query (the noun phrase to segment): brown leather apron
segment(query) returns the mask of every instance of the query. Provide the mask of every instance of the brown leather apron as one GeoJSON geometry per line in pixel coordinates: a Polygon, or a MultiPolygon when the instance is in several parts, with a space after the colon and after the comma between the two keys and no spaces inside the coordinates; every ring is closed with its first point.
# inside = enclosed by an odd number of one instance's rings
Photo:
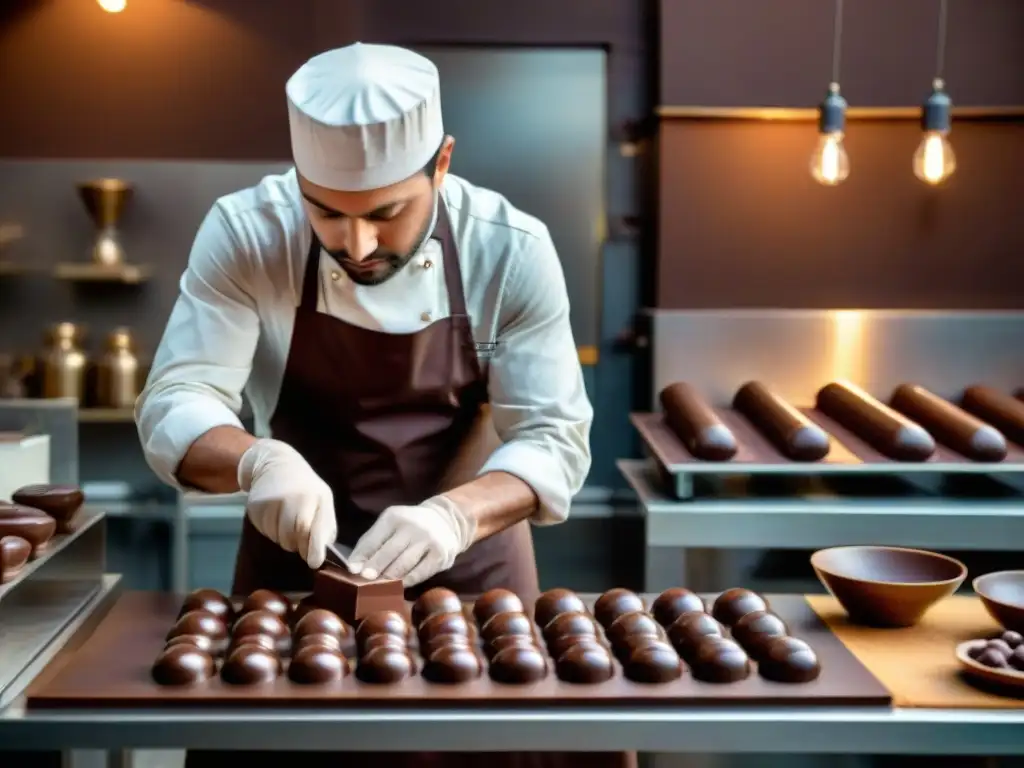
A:
{"type": "MultiPolygon", "coordinates": [[[[298,450],[333,491],[341,543],[353,546],[379,513],[391,505],[414,505],[472,479],[500,442],[487,412],[487,380],[479,364],[466,305],[458,253],[445,203],[439,196],[437,222],[432,237],[440,240],[451,315],[411,334],[391,334],[355,326],[317,310],[321,245],[313,235],[279,400],[270,424],[273,436],[298,450]]],[[[455,561],[453,568],[406,592],[409,600],[433,586],[444,586],[466,596],[502,586],[532,600],[539,592],[531,531],[525,521],[477,543],[455,561]]],[[[597,768],[635,765],[635,756],[615,753],[363,753],[358,758],[373,766],[450,767],[485,765],[489,768],[584,765],[597,768]]],[[[298,555],[286,552],[258,532],[245,518],[231,592],[240,596],[260,588],[299,592],[312,590],[313,573],[298,555]]],[[[275,754],[304,768],[338,765],[342,758],[335,753],[275,754]]],[[[223,765],[229,754],[189,751],[186,768],[223,765]]],[[[236,752],[229,759],[246,757],[236,752]]]]}

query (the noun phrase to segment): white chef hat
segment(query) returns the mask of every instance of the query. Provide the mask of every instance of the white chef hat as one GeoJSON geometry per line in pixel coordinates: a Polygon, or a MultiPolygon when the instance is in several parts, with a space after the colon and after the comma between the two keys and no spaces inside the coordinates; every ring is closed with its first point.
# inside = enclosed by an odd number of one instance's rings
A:
{"type": "Polygon", "coordinates": [[[331,189],[353,191],[381,188],[401,181],[422,170],[440,146],[444,137],[438,69],[431,61],[413,51],[393,46],[358,43],[317,55],[304,64],[286,83],[293,158],[298,172],[314,184],[331,189]]]}

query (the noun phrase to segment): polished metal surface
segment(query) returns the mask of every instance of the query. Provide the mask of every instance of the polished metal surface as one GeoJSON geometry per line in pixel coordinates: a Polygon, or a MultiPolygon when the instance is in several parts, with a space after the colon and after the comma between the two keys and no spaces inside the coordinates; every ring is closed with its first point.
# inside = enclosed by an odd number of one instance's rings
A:
{"type": "Polygon", "coordinates": [[[1009,392],[1024,385],[1024,312],[938,312],[890,310],[738,310],[681,311],[655,310],[651,311],[653,354],[653,402],[663,387],[675,381],[687,380],[715,404],[729,404],[736,391],[748,380],[760,379],[797,406],[812,404],[817,390],[834,379],[847,379],[885,400],[896,386],[907,381],[918,383],[945,397],[955,397],[967,386],[978,382],[1009,392]]]}
{"type": "Polygon", "coordinates": [[[84,510],[76,532],[53,542],[51,550],[29,564],[15,580],[0,587],[0,705],[12,696],[11,686],[24,670],[82,610],[102,587],[105,563],[105,533],[102,512],[84,510]]]}

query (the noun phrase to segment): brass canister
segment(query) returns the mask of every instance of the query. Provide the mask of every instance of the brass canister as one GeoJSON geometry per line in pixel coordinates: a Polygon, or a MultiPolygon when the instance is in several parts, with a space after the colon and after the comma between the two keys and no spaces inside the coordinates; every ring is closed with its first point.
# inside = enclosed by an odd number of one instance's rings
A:
{"type": "Polygon", "coordinates": [[[52,327],[47,334],[46,343],[41,359],[41,393],[43,398],[73,398],[82,403],[86,389],[87,357],[81,346],[85,335],[84,328],[69,322],[61,322],[52,327]]]}
{"type": "Polygon", "coordinates": [[[121,327],[111,332],[107,338],[103,353],[97,364],[96,371],[96,399],[98,407],[115,408],[133,408],[135,401],[139,394],[142,377],[134,339],[130,329],[121,327]]]}

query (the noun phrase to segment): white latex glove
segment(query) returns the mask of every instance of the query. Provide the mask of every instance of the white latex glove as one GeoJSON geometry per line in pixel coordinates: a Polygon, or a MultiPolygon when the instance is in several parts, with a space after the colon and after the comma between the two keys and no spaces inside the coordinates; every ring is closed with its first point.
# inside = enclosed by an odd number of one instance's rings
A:
{"type": "Polygon", "coordinates": [[[384,510],[370,529],[359,539],[349,559],[349,570],[368,579],[401,579],[406,587],[414,586],[451,567],[457,556],[469,548],[473,541],[476,530],[476,519],[466,515],[445,496],[436,496],[417,506],[393,506],[384,510]]]}
{"type": "Polygon", "coordinates": [[[337,538],[337,525],[332,491],[298,452],[283,442],[271,439],[261,439],[248,448],[241,458],[238,468],[238,482],[241,489],[249,494],[246,510],[247,516],[258,531],[287,551],[298,553],[312,569],[320,568],[326,558],[326,546],[337,538]]]}

